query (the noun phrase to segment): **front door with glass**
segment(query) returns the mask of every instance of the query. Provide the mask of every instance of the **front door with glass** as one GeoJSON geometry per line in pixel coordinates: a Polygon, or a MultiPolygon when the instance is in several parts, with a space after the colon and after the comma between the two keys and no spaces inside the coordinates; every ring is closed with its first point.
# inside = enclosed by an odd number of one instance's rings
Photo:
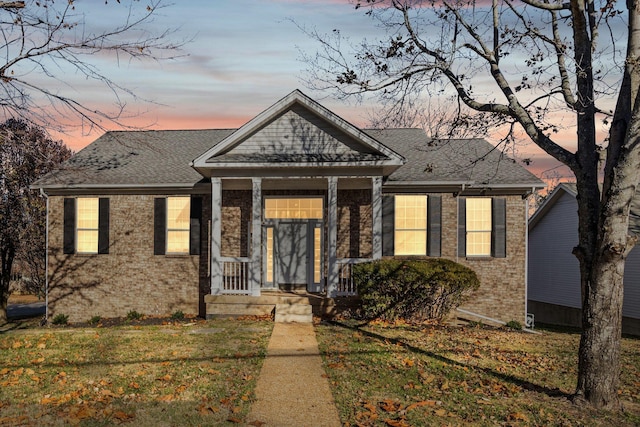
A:
{"type": "Polygon", "coordinates": [[[322,237],[323,199],[318,197],[296,198],[265,198],[265,228],[264,281],[265,287],[287,290],[305,290],[311,292],[321,292],[323,288],[323,250],[322,237]]]}

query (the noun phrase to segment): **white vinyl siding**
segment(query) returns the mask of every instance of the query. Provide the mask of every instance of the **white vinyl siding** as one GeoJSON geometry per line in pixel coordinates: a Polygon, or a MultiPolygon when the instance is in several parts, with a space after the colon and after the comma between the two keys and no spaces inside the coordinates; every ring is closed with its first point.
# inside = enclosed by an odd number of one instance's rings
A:
{"type": "Polygon", "coordinates": [[[579,270],[579,262],[571,252],[578,242],[578,231],[577,202],[572,195],[564,193],[554,205],[529,233],[528,297],[530,300],[577,308],[581,308],[581,296],[579,270]]]}

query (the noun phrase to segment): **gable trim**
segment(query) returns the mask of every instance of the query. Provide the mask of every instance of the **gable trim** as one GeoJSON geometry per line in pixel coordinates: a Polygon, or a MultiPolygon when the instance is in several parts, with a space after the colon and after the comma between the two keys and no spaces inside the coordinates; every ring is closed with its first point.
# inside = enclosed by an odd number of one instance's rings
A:
{"type": "Polygon", "coordinates": [[[386,156],[388,160],[376,163],[393,166],[402,166],[405,162],[404,158],[355,126],[340,117],[296,89],[292,92],[259,114],[233,133],[211,148],[191,162],[191,166],[203,174],[202,169],[225,166],[224,164],[212,164],[207,162],[208,159],[226,151],[284,112],[296,103],[301,105],[355,139],[386,156]]]}

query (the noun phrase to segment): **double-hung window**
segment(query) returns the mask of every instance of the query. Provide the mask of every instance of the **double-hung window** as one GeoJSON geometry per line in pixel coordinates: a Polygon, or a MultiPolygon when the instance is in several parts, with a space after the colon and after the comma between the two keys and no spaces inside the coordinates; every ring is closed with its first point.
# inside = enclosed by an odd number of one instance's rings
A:
{"type": "Polygon", "coordinates": [[[109,198],[87,197],[70,198],[64,198],[63,213],[63,253],[68,254],[108,254],[110,245],[109,238],[109,198]]]}
{"type": "Polygon", "coordinates": [[[468,198],[466,201],[466,252],[467,256],[491,256],[492,217],[492,198],[468,198]]]}
{"type": "Polygon", "coordinates": [[[442,197],[438,195],[416,194],[388,194],[382,196],[382,256],[424,256],[437,257],[441,256],[441,237],[442,197]]]}
{"type": "Polygon", "coordinates": [[[190,220],[190,197],[167,197],[167,226],[166,253],[171,254],[189,254],[190,220]]]}
{"type": "Polygon", "coordinates": [[[155,256],[168,254],[173,255],[199,255],[201,242],[202,198],[195,196],[171,196],[154,198],[154,226],[153,247],[155,256]]]}
{"type": "Polygon", "coordinates": [[[506,198],[500,197],[461,197],[458,201],[459,206],[458,219],[458,256],[467,257],[484,257],[505,258],[507,254],[507,209],[506,198]]]}
{"type": "Polygon", "coordinates": [[[395,195],[395,234],[394,238],[395,246],[394,255],[426,255],[427,251],[427,195],[395,195]]]}
{"type": "Polygon", "coordinates": [[[99,198],[78,198],[76,204],[76,225],[77,253],[88,254],[98,254],[99,219],[99,198]]]}

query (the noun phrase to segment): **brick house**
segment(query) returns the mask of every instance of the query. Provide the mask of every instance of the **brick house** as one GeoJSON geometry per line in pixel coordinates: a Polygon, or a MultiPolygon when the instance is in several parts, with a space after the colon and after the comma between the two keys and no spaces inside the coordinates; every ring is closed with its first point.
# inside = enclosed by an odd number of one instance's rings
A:
{"type": "Polygon", "coordinates": [[[48,196],[48,315],[67,314],[70,321],[85,321],[95,315],[106,317],[123,316],[132,310],[146,314],[169,314],[175,312],[213,316],[215,302],[238,295],[259,300],[268,290],[304,291],[331,303],[356,293],[348,275],[353,262],[397,255],[444,257],[466,264],[478,273],[482,285],[465,309],[503,320],[525,320],[526,310],[527,195],[545,184],[482,139],[434,141],[418,129],[360,130],[296,90],[238,129],[108,132],[35,184],[48,196]]]}

